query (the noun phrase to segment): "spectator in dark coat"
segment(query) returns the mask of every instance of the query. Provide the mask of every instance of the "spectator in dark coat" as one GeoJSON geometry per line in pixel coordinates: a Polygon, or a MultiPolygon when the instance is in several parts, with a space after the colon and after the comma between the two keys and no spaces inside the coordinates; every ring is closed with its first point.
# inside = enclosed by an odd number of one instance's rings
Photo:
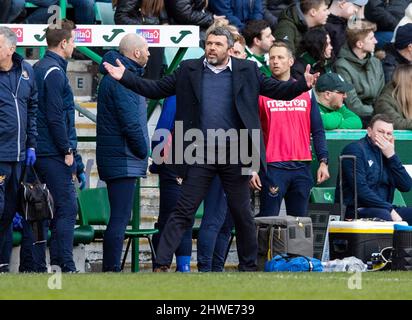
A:
{"type": "Polygon", "coordinates": [[[266,20],[270,25],[273,31],[275,29],[278,23],[278,19],[282,11],[288,6],[292,4],[294,0],[262,0],[262,4],[264,15],[264,20],[266,20]]]}
{"type": "MultiPolygon", "coordinates": [[[[112,78],[101,64],[100,71],[104,76],[99,88],[97,110],[97,145],[96,152],[98,172],[101,179],[106,182],[108,191],[110,206],[110,221],[104,235],[103,250],[103,271],[121,272],[121,256],[125,230],[130,219],[131,215],[136,178],[146,176],[148,149],[147,115],[145,98],[128,89],[112,78]]],[[[103,58],[103,62],[115,63],[118,58],[134,76],[141,77],[149,56],[148,47],[145,39],[137,34],[126,34],[119,44],[119,51],[110,51],[103,58]]]]}
{"type": "Polygon", "coordinates": [[[207,0],[165,0],[165,6],[168,16],[170,24],[185,25],[195,25],[199,26],[200,30],[200,38],[204,43],[205,33],[206,29],[212,25],[215,21],[220,20],[225,20],[223,16],[218,16],[208,11],[207,6],[208,3],[207,0]]]}
{"type": "Polygon", "coordinates": [[[0,6],[1,10],[0,15],[0,23],[7,23],[8,21],[9,13],[10,7],[11,9],[12,0],[0,0],[0,6]]]}
{"type": "Polygon", "coordinates": [[[375,0],[369,1],[365,8],[365,18],[377,24],[377,28],[376,37],[378,41],[377,47],[382,48],[385,44],[390,42],[392,38],[394,30],[399,22],[405,14],[405,10],[410,2],[409,0],[375,0]]]}
{"type": "Polygon", "coordinates": [[[211,11],[217,15],[224,16],[228,19],[230,24],[235,25],[239,31],[242,31],[244,27],[246,22],[250,20],[263,20],[263,13],[262,0],[209,0],[209,6],[211,11]]]}
{"type": "Polygon", "coordinates": [[[325,25],[329,14],[326,0],[302,0],[290,6],[282,12],[281,16],[280,16],[278,25],[274,33],[276,40],[280,40],[287,41],[290,47],[295,55],[300,53],[298,49],[304,35],[308,29],[316,26],[325,25]]]}
{"type": "MultiPolygon", "coordinates": [[[[168,22],[167,15],[164,6],[164,0],[116,0],[116,9],[114,19],[116,24],[131,25],[154,25],[167,24],[168,22]]],[[[165,67],[164,60],[164,48],[158,47],[153,47],[149,49],[151,58],[148,63],[144,77],[148,79],[159,79],[163,75],[165,67]]]]}
{"type": "Polygon", "coordinates": [[[25,13],[25,0],[1,0],[4,1],[4,4],[0,2],[1,6],[0,6],[2,14],[4,14],[3,23],[16,23],[16,19],[22,17],[21,21],[22,20],[25,13]]]}
{"type": "Polygon", "coordinates": [[[396,34],[395,43],[388,44],[385,48],[386,55],[382,62],[385,78],[385,83],[391,82],[393,73],[397,65],[402,64],[412,64],[412,22],[405,25],[400,27],[399,27],[396,34]]]}
{"type": "Polygon", "coordinates": [[[336,56],[339,54],[340,49],[346,41],[346,29],[348,24],[348,20],[356,16],[360,9],[360,7],[364,6],[369,0],[332,0],[329,7],[330,13],[327,20],[325,27],[329,33],[334,52],[336,56]]]}
{"type": "Polygon", "coordinates": [[[404,15],[406,8],[410,2],[409,0],[375,0],[367,2],[365,9],[365,18],[377,24],[377,31],[393,31],[401,19],[404,15]]]}

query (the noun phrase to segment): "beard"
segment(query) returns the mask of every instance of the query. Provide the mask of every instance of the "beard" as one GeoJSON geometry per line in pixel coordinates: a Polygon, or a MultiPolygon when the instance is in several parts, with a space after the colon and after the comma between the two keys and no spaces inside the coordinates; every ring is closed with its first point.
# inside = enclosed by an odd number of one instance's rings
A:
{"type": "Polygon", "coordinates": [[[215,66],[219,64],[219,60],[218,58],[214,56],[215,57],[207,57],[207,62],[211,65],[215,66]]]}

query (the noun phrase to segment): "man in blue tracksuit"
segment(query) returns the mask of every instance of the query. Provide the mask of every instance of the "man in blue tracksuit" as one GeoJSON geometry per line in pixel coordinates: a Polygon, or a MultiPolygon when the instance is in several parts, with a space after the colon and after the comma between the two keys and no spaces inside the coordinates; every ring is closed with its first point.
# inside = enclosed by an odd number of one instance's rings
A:
{"type": "Polygon", "coordinates": [[[54,199],[55,209],[55,215],[51,222],[50,264],[60,266],[63,272],[75,272],[76,268],[73,259],[73,246],[74,230],[77,212],[76,194],[72,175],[76,175],[83,188],[85,183],[84,166],[79,155],[76,150],[77,146],[77,138],[75,128],[75,111],[73,95],[66,73],[67,59],[70,58],[75,47],[74,41],[75,35],[75,26],[73,22],[63,19],[61,23],[61,28],[57,29],[50,27],[46,29],[46,39],[48,46],[48,50],[43,58],[34,67],[39,94],[39,108],[37,117],[38,137],[37,161],[36,166],[40,179],[46,183],[54,199]]]}
{"type": "Polygon", "coordinates": [[[33,70],[29,64],[24,61],[22,57],[15,53],[17,38],[13,31],[6,27],[0,27],[0,254],[1,258],[0,265],[0,272],[8,271],[8,266],[10,255],[10,250],[4,253],[7,234],[16,211],[18,186],[21,173],[22,162],[32,165],[36,159],[35,151],[37,134],[36,127],[37,93],[33,70]]]}
{"type": "MultiPolygon", "coordinates": [[[[393,133],[393,121],[384,114],[378,114],[373,117],[367,129],[367,136],[346,146],[342,151],[342,155],[352,155],[356,156],[356,176],[358,204],[358,216],[361,218],[378,218],[389,221],[400,221],[405,220],[410,226],[412,223],[412,208],[404,207],[397,207],[392,204],[394,197],[395,188],[402,192],[408,192],[412,187],[412,179],[407,172],[395,152],[395,145],[393,133]]],[[[343,202],[346,206],[346,218],[354,218],[353,159],[343,159],[342,166],[343,202]]],[[[337,197],[336,201],[339,202],[339,180],[338,180],[336,192],[337,197]]]]}

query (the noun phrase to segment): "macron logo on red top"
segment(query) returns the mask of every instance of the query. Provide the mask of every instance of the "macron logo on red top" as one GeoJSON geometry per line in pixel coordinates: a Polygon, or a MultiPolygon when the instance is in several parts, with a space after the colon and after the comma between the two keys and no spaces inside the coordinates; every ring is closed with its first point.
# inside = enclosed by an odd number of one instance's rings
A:
{"type": "Polygon", "coordinates": [[[272,112],[293,111],[301,111],[306,112],[308,102],[304,99],[295,99],[290,101],[276,100],[267,100],[266,103],[267,108],[269,108],[271,113],[272,112]]]}

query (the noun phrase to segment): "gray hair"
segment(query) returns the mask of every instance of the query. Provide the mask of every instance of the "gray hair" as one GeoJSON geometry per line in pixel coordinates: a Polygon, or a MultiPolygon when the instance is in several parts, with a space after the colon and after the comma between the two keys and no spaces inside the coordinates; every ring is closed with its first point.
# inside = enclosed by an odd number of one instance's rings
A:
{"type": "Polygon", "coordinates": [[[17,37],[16,35],[10,28],[6,27],[0,27],[0,35],[2,35],[4,36],[6,41],[10,48],[17,45],[17,37]]]}
{"type": "Polygon", "coordinates": [[[225,36],[227,39],[229,49],[230,48],[232,48],[234,44],[234,40],[233,35],[230,31],[229,29],[224,26],[218,26],[216,27],[212,27],[207,30],[206,35],[206,40],[208,39],[209,35],[221,36],[225,36]]]}
{"type": "Polygon", "coordinates": [[[145,38],[135,33],[127,33],[121,40],[119,44],[119,52],[123,55],[127,55],[127,54],[132,52],[136,49],[141,49],[146,43],[146,42],[145,38]]]}

